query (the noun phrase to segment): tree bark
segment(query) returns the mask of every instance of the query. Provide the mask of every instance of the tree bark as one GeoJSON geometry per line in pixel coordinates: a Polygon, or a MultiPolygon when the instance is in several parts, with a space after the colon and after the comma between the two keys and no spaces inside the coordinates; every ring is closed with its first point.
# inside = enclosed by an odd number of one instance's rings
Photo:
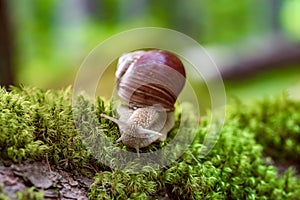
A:
{"type": "Polygon", "coordinates": [[[0,86],[4,86],[7,87],[10,85],[14,84],[13,70],[12,57],[12,50],[13,52],[11,34],[9,24],[10,26],[9,20],[8,13],[5,0],[0,0],[0,28],[1,26],[0,33],[0,86]]]}

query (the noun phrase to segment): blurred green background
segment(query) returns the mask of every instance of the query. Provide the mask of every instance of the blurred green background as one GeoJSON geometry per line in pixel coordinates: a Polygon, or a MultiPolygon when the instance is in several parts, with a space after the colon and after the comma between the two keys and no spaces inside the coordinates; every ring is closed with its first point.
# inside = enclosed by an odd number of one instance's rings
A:
{"type": "MultiPolygon", "coordinates": [[[[47,0],[40,1],[28,0],[1,0],[1,21],[3,29],[0,36],[1,40],[1,73],[0,80],[2,85],[31,85],[46,89],[64,87],[73,83],[77,71],[84,59],[94,47],[114,34],[133,28],[148,26],[155,26],[173,29],[181,32],[193,38],[205,47],[218,65],[223,76],[228,97],[236,96],[242,99],[247,100],[273,94],[280,93],[285,90],[290,91],[293,97],[299,98],[300,72],[300,0],[241,0],[237,1],[223,0],[191,0],[187,1],[171,0],[160,1],[156,0],[47,0]]],[[[110,84],[114,71],[110,69],[106,78],[102,79],[100,85],[108,86],[103,91],[111,88],[110,84]]],[[[199,94],[202,90],[200,82],[199,84],[199,94]]]]}

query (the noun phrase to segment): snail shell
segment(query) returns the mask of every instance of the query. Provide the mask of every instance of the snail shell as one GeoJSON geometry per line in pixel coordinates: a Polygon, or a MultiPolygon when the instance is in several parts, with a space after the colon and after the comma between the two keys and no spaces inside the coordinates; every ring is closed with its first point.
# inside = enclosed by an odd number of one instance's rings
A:
{"type": "Polygon", "coordinates": [[[116,81],[119,97],[127,102],[129,107],[134,108],[138,108],[158,104],[164,107],[166,111],[174,111],[174,104],[185,83],[185,78],[186,76],[184,66],[178,57],[169,52],[161,50],[152,50],[150,51],[138,51],[126,54],[120,57],[116,74],[116,81]]]}
{"type": "Polygon", "coordinates": [[[152,50],[148,51],[137,51],[123,55],[119,59],[116,75],[116,83],[119,97],[126,103],[118,107],[117,112],[120,117],[116,119],[104,114],[100,115],[118,124],[121,135],[117,142],[122,141],[126,146],[134,148],[139,152],[139,149],[147,146],[156,141],[163,141],[167,138],[167,133],[174,127],[174,118],[173,114],[174,108],[174,104],[185,83],[186,76],[184,67],[181,61],[173,54],[169,52],[161,50],[152,50]]]}

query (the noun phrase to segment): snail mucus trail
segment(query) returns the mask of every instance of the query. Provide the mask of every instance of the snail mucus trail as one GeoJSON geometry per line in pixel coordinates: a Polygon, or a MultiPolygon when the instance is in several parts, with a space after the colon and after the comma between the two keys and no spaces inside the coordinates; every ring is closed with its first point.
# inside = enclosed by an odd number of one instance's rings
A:
{"type": "Polygon", "coordinates": [[[116,73],[116,83],[118,95],[125,103],[117,108],[119,119],[113,118],[102,113],[100,117],[104,117],[116,123],[119,128],[121,136],[117,141],[129,147],[136,149],[139,157],[139,149],[148,146],[154,142],[159,141],[164,141],[167,137],[168,132],[174,127],[174,105],[178,96],[185,84],[186,73],[182,62],[177,56],[167,51],[161,50],[155,50],[143,51],[139,51],[131,52],[123,55],[119,58],[116,73]]]}

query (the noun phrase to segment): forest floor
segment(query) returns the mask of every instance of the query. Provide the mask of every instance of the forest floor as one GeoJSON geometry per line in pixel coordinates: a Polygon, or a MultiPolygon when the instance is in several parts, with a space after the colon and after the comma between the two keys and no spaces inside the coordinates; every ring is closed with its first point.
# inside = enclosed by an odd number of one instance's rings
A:
{"type": "Polygon", "coordinates": [[[36,195],[39,193],[43,194],[44,198],[49,199],[76,199],[83,200],[88,199],[88,190],[90,186],[93,182],[93,180],[86,177],[81,176],[77,176],[61,169],[51,167],[45,162],[36,161],[28,160],[20,164],[14,164],[9,161],[0,161],[0,191],[4,192],[9,199],[32,199],[34,196],[34,199],[38,199],[36,195]]]}

